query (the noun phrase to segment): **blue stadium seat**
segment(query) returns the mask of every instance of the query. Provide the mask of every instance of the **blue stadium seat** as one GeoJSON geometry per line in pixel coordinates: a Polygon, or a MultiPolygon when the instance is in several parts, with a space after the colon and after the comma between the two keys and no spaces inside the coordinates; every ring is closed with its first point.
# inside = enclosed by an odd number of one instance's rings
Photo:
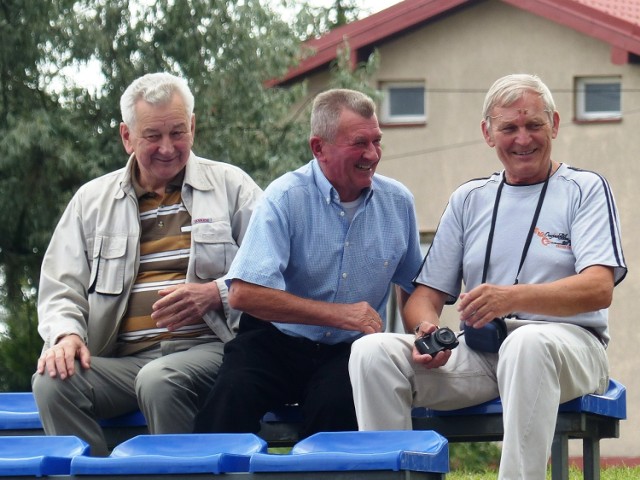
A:
{"type": "MultiPolygon", "coordinates": [[[[42,430],[42,425],[38,413],[37,406],[32,392],[0,392],[0,436],[3,430],[42,430]]],[[[146,426],[146,421],[143,415],[140,411],[137,411],[107,419],[100,420],[100,424],[104,427],[108,428],[117,427],[142,427],[146,426]]]]}
{"type": "Polygon", "coordinates": [[[267,452],[267,445],[265,441],[253,434],[182,434],[168,435],[139,435],[118,445],[108,457],[77,457],[72,460],[70,470],[72,475],[137,475],[180,474],[248,472],[250,455],[259,452],[267,452]]]}
{"type": "Polygon", "coordinates": [[[13,477],[24,476],[37,477],[51,475],[69,475],[72,458],[89,454],[89,445],[77,437],[69,436],[31,436],[12,436],[0,437],[0,477],[13,477]]]}
{"type": "Polygon", "coordinates": [[[369,431],[365,432],[324,432],[318,433],[296,443],[289,454],[279,455],[258,453],[251,456],[250,472],[296,472],[363,471],[381,470],[390,471],[407,471],[445,473],[449,471],[448,458],[448,444],[445,438],[432,431],[369,431]]]}
{"type": "Polygon", "coordinates": [[[626,387],[614,379],[610,379],[607,391],[601,395],[591,394],[580,397],[560,405],[559,412],[585,412],[621,419],[626,419],[627,415],[626,406],[626,387]]]}
{"type": "Polygon", "coordinates": [[[40,429],[42,428],[36,404],[32,392],[2,392],[0,395],[0,430],[21,430],[40,429]]]}
{"type": "Polygon", "coordinates": [[[107,419],[102,419],[99,421],[100,425],[104,428],[127,427],[146,427],[146,420],[144,416],[141,411],[138,410],[136,411],[107,419]]]}
{"type": "MultiPolygon", "coordinates": [[[[564,403],[559,406],[559,412],[580,412],[591,413],[619,419],[626,419],[626,388],[620,383],[614,379],[610,379],[607,391],[601,395],[589,394],[564,403]]],[[[488,414],[502,414],[502,404],[500,398],[498,398],[474,406],[450,411],[429,409],[422,407],[417,407],[413,409],[412,415],[415,417],[439,417],[488,414]]]]}
{"type": "MultiPolygon", "coordinates": [[[[596,480],[600,478],[600,440],[607,438],[618,438],[620,434],[619,422],[627,417],[626,400],[626,387],[612,378],[606,391],[603,395],[589,394],[564,403],[559,406],[551,457],[552,480],[563,480],[568,478],[569,462],[569,448],[568,443],[570,439],[581,439],[583,446],[583,479],[588,480],[596,480]]],[[[502,404],[499,398],[475,406],[449,411],[413,408],[413,428],[417,430],[431,430],[439,432],[451,442],[468,442],[499,441],[503,439],[502,404]]]]}

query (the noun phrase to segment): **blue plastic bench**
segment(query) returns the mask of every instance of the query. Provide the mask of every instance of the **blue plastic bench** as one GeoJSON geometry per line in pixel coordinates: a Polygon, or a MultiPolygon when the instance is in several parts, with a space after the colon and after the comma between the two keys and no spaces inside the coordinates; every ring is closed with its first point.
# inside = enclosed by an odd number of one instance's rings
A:
{"type": "Polygon", "coordinates": [[[69,475],[71,459],[77,456],[89,455],[89,445],[77,437],[69,436],[9,436],[0,438],[0,477],[38,477],[50,475],[69,475]]]}
{"type": "Polygon", "coordinates": [[[309,479],[395,479],[442,479],[449,470],[448,461],[448,442],[440,435],[431,431],[369,431],[367,432],[323,432],[315,434],[295,444],[289,454],[279,455],[259,453],[252,455],[250,463],[250,472],[258,474],[277,473],[278,480],[309,479]]]}
{"type": "MultiPolygon", "coordinates": [[[[40,435],[44,434],[36,403],[32,392],[0,392],[0,436],[31,435],[40,435]]],[[[299,424],[303,418],[300,409],[294,406],[285,406],[280,409],[267,413],[262,420],[262,428],[259,435],[267,441],[270,446],[291,446],[299,440],[299,424]]],[[[134,436],[148,434],[146,421],[140,410],[131,413],[109,419],[101,420],[108,446],[111,449],[134,436]]]]}
{"type": "MultiPolygon", "coordinates": [[[[0,436],[12,436],[43,435],[44,433],[34,397],[32,392],[0,392],[0,436]]],[[[104,431],[108,446],[112,448],[135,435],[147,433],[146,421],[140,410],[131,413],[100,421],[104,431]]]]}
{"type": "Polygon", "coordinates": [[[6,431],[17,431],[16,435],[25,435],[24,430],[37,430],[41,433],[42,427],[33,395],[31,392],[6,392],[0,393],[0,427],[1,435],[7,435],[6,431]]]}
{"type": "Polygon", "coordinates": [[[154,475],[159,476],[172,475],[189,476],[201,474],[218,474],[232,472],[248,472],[250,455],[260,452],[267,452],[267,442],[252,434],[178,434],[174,435],[139,435],[117,446],[108,457],[76,457],[72,459],[70,470],[72,476],[108,478],[107,477],[144,475],[145,477],[154,475]]]}
{"type": "MultiPolygon", "coordinates": [[[[585,480],[598,480],[600,476],[600,440],[604,438],[619,438],[619,421],[626,418],[626,387],[614,380],[610,380],[609,389],[602,395],[586,395],[560,405],[551,457],[552,461],[551,466],[553,480],[568,480],[569,454],[568,439],[583,439],[583,468],[585,480]]],[[[468,442],[499,441],[503,438],[502,405],[499,398],[476,406],[452,411],[441,411],[419,408],[413,410],[413,427],[417,430],[435,430],[444,436],[451,442],[468,442]]]]}

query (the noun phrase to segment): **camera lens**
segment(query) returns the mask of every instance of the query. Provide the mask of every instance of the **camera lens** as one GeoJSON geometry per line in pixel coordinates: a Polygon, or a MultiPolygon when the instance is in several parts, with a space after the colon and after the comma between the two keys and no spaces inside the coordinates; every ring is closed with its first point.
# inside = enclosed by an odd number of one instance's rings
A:
{"type": "Polygon", "coordinates": [[[435,337],[441,344],[448,345],[456,342],[456,338],[454,332],[449,329],[443,328],[435,331],[435,337]]]}

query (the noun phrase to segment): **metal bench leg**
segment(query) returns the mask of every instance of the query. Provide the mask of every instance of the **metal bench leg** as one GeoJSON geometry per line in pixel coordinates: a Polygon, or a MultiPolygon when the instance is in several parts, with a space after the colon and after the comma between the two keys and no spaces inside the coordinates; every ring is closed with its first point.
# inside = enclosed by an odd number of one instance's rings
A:
{"type": "Polygon", "coordinates": [[[599,439],[596,439],[587,437],[583,439],[583,464],[584,480],[600,480],[600,450],[599,439]]]}
{"type": "Polygon", "coordinates": [[[552,480],[569,480],[569,469],[568,436],[563,434],[557,433],[554,437],[552,444],[552,464],[551,466],[552,480]]]}

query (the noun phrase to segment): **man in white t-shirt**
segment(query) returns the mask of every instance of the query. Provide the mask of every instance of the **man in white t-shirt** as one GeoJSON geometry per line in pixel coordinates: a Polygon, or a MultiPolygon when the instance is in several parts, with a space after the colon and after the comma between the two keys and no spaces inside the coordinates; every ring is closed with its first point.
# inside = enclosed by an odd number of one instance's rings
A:
{"type": "Polygon", "coordinates": [[[363,430],[411,429],[411,407],[418,406],[447,410],[470,406],[501,396],[503,406],[504,436],[499,479],[545,479],[559,404],[587,393],[603,393],[610,377],[606,349],[609,340],[608,311],[615,285],[623,279],[627,270],[622,252],[618,216],[609,184],[598,174],[570,167],[551,158],[551,146],[558,133],[559,116],[549,90],[536,75],[518,74],[499,78],[486,95],[481,126],[486,143],[495,150],[505,170],[464,184],[452,194],[422,268],[415,279],[416,289],[404,308],[405,328],[417,336],[385,333],[365,336],[354,343],[349,366],[359,427],[363,430]],[[419,354],[413,340],[436,331],[444,305],[456,303],[465,335],[458,335],[459,346],[432,354],[419,354]],[[472,343],[478,336],[492,332],[485,326],[494,320],[506,326],[507,338],[492,351],[478,350],[488,342],[472,343]]]}

